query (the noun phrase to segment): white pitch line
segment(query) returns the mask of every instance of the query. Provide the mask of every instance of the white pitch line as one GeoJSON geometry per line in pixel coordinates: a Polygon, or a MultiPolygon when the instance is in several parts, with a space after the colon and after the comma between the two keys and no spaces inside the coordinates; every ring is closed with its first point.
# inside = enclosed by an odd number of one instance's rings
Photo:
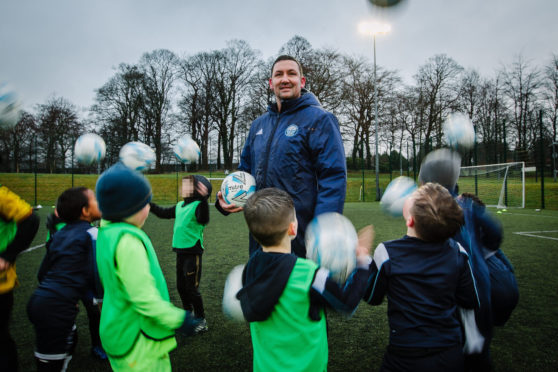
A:
{"type": "Polygon", "coordinates": [[[25,253],[30,252],[37,249],[45,246],[44,242],[43,244],[38,245],[33,247],[31,247],[21,252],[21,253],[25,253]]]}
{"type": "Polygon", "coordinates": [[[553,233],[558,232],[558,230],[551,230],[549,231],[538,231],[518,232],[514,232],[514,234],[525,236],[540,238],[554,240],[558,240],[558,238],[550,237],[542,235],[535,235],[535,233],[539,234],[540,233],[553,233]]]}
{"type": "Polygon", "coordinates": [[[506,215],[521,216],[539,217],[548,218],[558,218],[558,216],[553,216],[534,214],[519,213],[509,212],[505,212],[499,213],[495,212],[498,214],[506,215]]]}

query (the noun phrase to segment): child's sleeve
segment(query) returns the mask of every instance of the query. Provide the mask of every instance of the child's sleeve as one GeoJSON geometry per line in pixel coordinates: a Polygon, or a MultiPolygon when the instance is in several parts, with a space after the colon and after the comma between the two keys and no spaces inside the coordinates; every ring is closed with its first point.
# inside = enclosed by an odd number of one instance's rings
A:
{"type": "Polygon", "coordinates": [[[172,219],[176,217],[176,207],[174,206],[166,208],[161,207],[158,205],[152,202],[150,202],[150,212],[154,214],[159,218],[168,219],[172,219]]]}
{"type": "Polygon", "coordinates": [[[96,245],[98,233],[98,227],[91,227],[87,232],[91,239],[91,244],[89,253],[88,258],[89,263],[90,275],[92,281],[90,290],[93,295],[93,302],[101,303],[104,296],[104,290],[99,276],[97,263],[96,260],[96,245]]]}
{"type": "Polygon", "coordinates": [[[500,246],[502,242],[503,234],[503,229],[500,221],[496,219],[489,214],[484,207],[474,204],[473,211],[475,217],[475,223],[480,226],[481,234],[480,238],[482,242],[484,247],[490,250],[497,250],[500,246]]]}
{"type": "Polygon", "coordinates": [[[322,299],[322,303],[326,303],[338,311],[347,314],[352,314],[358,305],[363,296],[369,274],[369,268],[371,260],[369,255],[357,262],[357,267],[342,287],[334,280],[329,275],[329,270],[320,267],[316,272],[314,280],[312,284],[311,296],[313,303],[317,301],[316,297],[318,296],[322,299]]]}
{"type": "Polygon", "coordinates": [[[116,252],[116,273],[123,285],[130,301],[137,312],[168,328],[173,330],[179,328],[183,323],[186,315],[185,311],[172,305],[172,303],[162,298],[155,285],[155,280],[150,271],[146,250],[142,242],[137,238],[131,235],[127,234],[120,239],[116,252]]]}
{"type": "Polygon", "coordinates": [[[381,304],[387,291],[387,286],[389,259],[389,255],[386,248],[383,243],[380,243],[375,250],[373,263],[370,266],[370,273],[363,298],[369,305],[377,305],[381,304]]]}
{"type": "Polygon", "coordinates": [[[27,218],[32,212],[32,207],[26,202],[17,195],[4,186],[0,186],[0,215],[4,220],[9,221],[14,221],[18,224],[27,218]]]}
{"type": "Polygon", "coordinates": [[[465,309],[478,308],[480,307],[480,300],[477,291],[475,281],[467,252],[459,243],[459,257],[462,261],[460,276],[456,292],[456,301],[457,305],[465,309]]]}
{"type": "Polygon", "coordinates": [[[203,198],[205,199],[201,200],[196,209],[195,216],[196,214],[196,219],[199,224],[206,225],[209,223],[209,205],[207,201],[207,198],[203,198]]]}
{"type": "Polygon", "coordinates": [[[13,263],[20,252],[28,248],[32,241],[39,227],[40,219],[33,211],[31,206],[17,195],[4,186],[0,186],[0,218],[7,222],[13,221],[17,224],[17,228],[12,240],[1,250],[0,259],[4,262],[13,263]]]}

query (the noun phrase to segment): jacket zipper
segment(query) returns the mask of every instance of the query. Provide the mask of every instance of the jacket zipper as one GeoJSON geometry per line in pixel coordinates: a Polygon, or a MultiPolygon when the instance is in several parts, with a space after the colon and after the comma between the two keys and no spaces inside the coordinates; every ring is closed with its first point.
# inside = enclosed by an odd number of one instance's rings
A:
{"type": "Polygon", "coordinates": [[[275,125],[266,145],[266,155],[263,172],[263,181],[262,188],[265,188],[267,184],[267,173],[269,160],[270,152],[271,145],[277,129],[280,119],[280,113],[278,113],[276,121],[275,120],[275,125]]]}

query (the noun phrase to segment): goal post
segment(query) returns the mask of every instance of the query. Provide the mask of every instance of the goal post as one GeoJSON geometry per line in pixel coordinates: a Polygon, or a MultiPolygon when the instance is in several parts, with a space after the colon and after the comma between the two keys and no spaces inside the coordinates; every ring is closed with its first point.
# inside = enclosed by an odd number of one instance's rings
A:
{"type": "Polygon", "coordinates": [[[458,183],[460,193],[466,192],[476,194],[486,205],[501,208],[514,207],[521,208],[525,207],[525,162],[509,162],[511,163],[492,164],[476,166],[461,167],[458,183]]]}

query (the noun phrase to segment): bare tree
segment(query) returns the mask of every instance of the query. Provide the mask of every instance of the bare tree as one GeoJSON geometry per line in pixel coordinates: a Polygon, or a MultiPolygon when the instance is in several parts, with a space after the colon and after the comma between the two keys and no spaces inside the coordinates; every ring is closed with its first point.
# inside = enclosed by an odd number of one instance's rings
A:
{"type": "Polygon", "coordinates": [[[518,152],[524,154],[524,160],[527,155],[527,151],[532,139],[529,134],[533,132],[531,126],[534,122],[533,110],[537,100],[537,92],[541,85],[540,72],[534,68],[519,54],[513,63],[508,67],[503,66],[502,74],[504,93],[508,100],[508,107],[512,114],[512,123],[513,135],[516,140],[515,147],[518,152]]]}
{"type": "Polygon", "coordinates": [[[138,141],[140,138],[142,115],[142,110],[144,98],[143,87],[144,74],[136,65],[120,64],[117,71],[113,77],[96,92],[96,104],[91,108],[96,117],[94,121],[103,123],[99,131],[107,144],[107,160],[112,163],[117,159],[120,148],[126,143],[132,141],[138,141]]]}
{"type": "Polygon", "coordinates": [[[144,142],[151,144],[155,147],[156,161],[156,171],[160,173],[163,149],[169,143],[163,143],[163,139],[169,137],[164,135],[166,131],[170,129],[169,112],[171,108],[171,91],[176,78],[176,67],[179,65],[177,56],[169,50],[159,49],[150,53],[146,53],[140,58],[139,66],[144,75],[143,84],[144,96],[143,113],[143,117],[145,125],[145,135],[144,142]]]}
{"type": "Polygon", "coordinates": [[[179,119],[187,125],[177,129],[180,134],[188,133],[200,145],[202,166],[207,167],[209,159],[208,151],[211,131],[215,129],[212,110],[216,94],[216,68],[219,57],[219,52],[213,52],[203,52],[182,60],[180,64],[180,70],[179,77],[184,83],[184,89],[178,104],[179,114],[179,119]]]}
{"type": "Polygon", "coordinates": [[[326,48],[322,49],[313,49],[310,43],[303,37],[296,35],[280,48],[280,54],[287,54],[296,58],[301,64],[303,68],[303,74],[306,78],[306,89],[312,92],[318,99],[325,109],[337,114],[340,107],[341,101],[343,73],[343,56],[335,50],[326,48]]]}
{"type": "MultiPolygon", "coordinates": [[[[1,158],[2,169],[6,171],[14,171],[19,174],[21,166],[24,162],[25,158],[29,159],[31,155],[29,153],[30,145],[33,141],[36,129],[35,119],[32,114],[31,114],[23,110],[21,117],[16,126],[8,130],[0,130],[1,158]]],[[[31,165],[29,165],[29,169],[31,169],[31,165]]]]}
{"type": "Polygon", "coordinates": [[[353,142],[352,158],[354,168],[356,164],[357,151],[360,153],[360,157],[366,159],[366,166],[370,169],[372,161],[371,137],[375,135],[375,125],[376,121],[374,85],[376,84],[378,101],[378,136],[383,131],[387,131],[387,125],[391,120],[387,106],[396,93],[396,86],[400,81],[395,72],[377,68],[376,80],[374,80],[373,68],[369,64],[366,59],[345,57],[344,63],[346,67],[344,81],[342,85],[342,101],[344,109],[341,116],[341,126],[342,134],[352,136],[353,142]]]}
{"type": "Polygon", "coordinates": [[[293,57],[297,59],[301,64],[303,68],[303,73],[305,74],[311,63],[309,60],[311,57],[312,49],[312,45],[303,37],[299,35],[295,35],[286,43],[280,48],[279,53],[281,55],[285,54],[293,57]]]}
{"type": "Polygon", "coordinates": [[[542,96],[545,103],[547,116],[550,122],[551,128],[552,143],[557,141],[558,106],[558,55],[554,54],[549,64],[544,69],[543,92],[542,96]]]}
{"type": "Polygon", "coordinates": [[[497,76],[494,80],[484,79],[480,79],[476,92],[476,108],[473,115],[478,145],[485,153],[485,162],[492,163],[504,161],[505,157],[505,123],[507,116],[502,100],[501,85],[500,80],[497,76]],[[504,157],[499,155],[504,152],[504,157]]]}
{"type": "Polygon", "coordinates": [[[442,133],[441,124],[443,120],[448,113],[456,108],[456,101],[458,97],[458,80],[463,68],[452,59],[444,54],[439,54],[428,59],[424,65],[420,66],[415,78],[421,99],[419,102],[423,104],[421,115],[424,115],[424,134],[424,139],[433,139],[436,141],[435,146],[440,147],[442,143],[442,133]]]}
{"type": "Polygon", "coordinates": [[[306,84],[307,89],[311,91],[318,99],[325,109],[337,115],[341,105],[341,96],[343,75],[342,71],[343,65],[343,59],[341,54],[334,50],[328,49],[320,49],[311,52],[306,60],[306,69],[304,73],[307,79],[306,84]]]}
{"type": "Polygon", "coordinates": [[[60,97],[53,97],[46,103],[38,106],[38,134],[44,157],[46,167],[48,172],[53,173],[59,165],[61,169],[65,169],[66,163],[66,159],[80,131],[80,127],[75,106],[65,99],[60,97]]]}
{"type": "Polygon", "coordinates": [[[235,141],[238,129],[238,121],[243,108],[247,106],[249,97],[247,92],[253,81],[252,76],[259,62],[259,53],[251,48],[246,42],[238,40],[228,41],[228,47],[220,51],[220,57],[217,64],[216,97],[213,108],[214,118],[217,124],[219,141],[219,144],[223,151],[223,161],[226,168],[231,169],[233,160],[235,141]]]}
{"type": "Polygon", "coordinates": [[[357,169],[357,158],[366,159],[367,167],[371,166],[370,147],[370,131],[374,118],[374,86],[373,71],[363,58],[357,58],[345,57],[345,79],[342,85],[342,100],[344,108],[341,123],[341,133],[345,139],[347,136],[352,137],[352,167],[357,169]],[[366,145],[366,151],[363,150],[366,145]]]}

